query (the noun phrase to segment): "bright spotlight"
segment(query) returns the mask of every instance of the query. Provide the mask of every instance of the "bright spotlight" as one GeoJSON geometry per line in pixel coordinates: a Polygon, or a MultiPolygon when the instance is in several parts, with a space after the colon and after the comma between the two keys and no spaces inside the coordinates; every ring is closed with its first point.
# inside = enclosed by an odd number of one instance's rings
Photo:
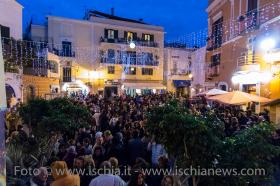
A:
{"type": "Polygon", "coordinates": [[[275,48],[276,44],[276,41],[275,40],[271,38],[266,38],[268,39],[263,40],[260,45],[262,49],[267,51],[272,49],[275,48]]]}
{"type": "Polygon", "coordinates": [[[133,42],[131,42],[129,46],[130,46],[131,49],[134,49],[136,46],[137,45],[133,42]]]}

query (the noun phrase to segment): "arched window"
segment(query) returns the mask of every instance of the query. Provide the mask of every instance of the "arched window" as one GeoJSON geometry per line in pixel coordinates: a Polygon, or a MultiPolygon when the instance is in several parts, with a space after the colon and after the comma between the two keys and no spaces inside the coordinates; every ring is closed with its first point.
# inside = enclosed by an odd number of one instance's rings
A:
{"type": "Polygon", "coordinates": [[[11,98],[16,97],[14,89],[8,84],[5,85],[6,93],[6,97],[8,109],[10,107],[11,103],[11,98]]]}
{"type": "Polygon", "coordinates": [[[26,96],[27,100],[34,99],[35,97],[35,87],[33,85],[29,85],[26,89],[26,96]]]}

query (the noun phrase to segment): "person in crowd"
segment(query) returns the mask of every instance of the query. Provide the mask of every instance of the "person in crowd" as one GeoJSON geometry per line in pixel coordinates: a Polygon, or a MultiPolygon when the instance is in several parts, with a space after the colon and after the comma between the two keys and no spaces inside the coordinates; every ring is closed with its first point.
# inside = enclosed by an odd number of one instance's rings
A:
{"type": "Polygon", "coordinates": [[[43,167],[40,167],[38,170],[37,174],[33,176],[30,180],[30,186],[47,186],[49,185],[47,181],[48,179],[48,172],[47,168],[43,167]]]}
{"type": "Polygon", "coordinates": [[[127,185],[130,186],[147,186],[147,184],[145,182],[145,177],[144,173],[140,170],[132,170],[132,173],[129,181],[127,185]]]}
{"type": "Polygon", "coordinates": [[[89,186],[126,186],[126,184],[119,176],[115,175],[112,174],[112,167],[110,162],[109,161],[106,161],[102,162],[101,166],[100,166],[103,171],[103,174],[100,175],[95,178],[90,182],[89,186]]]}
{"type": "Polygon", "coordinates": [[[105,154],[104,154],[106,158],[109,158],[110,157],[113,143],[113,137],[110,130],[106,130],[104,133],[104,141],[103,146],[105,150],[105,154]]]}
{"type": "Polygon", "coordinates": [[[105,159],[104,155],[104,151],[102,147],[103,146],[95,146],[93,150],[93,155],[92,155],[96,168],[99,168],[101,164],[105,159]]]}
{"type": "Polygon", "coordinates": [[[133,165],[135,162],[136,158],[140,157],[144,158],[145,156],[144,144],[139,137],[139,132],[136,130],[135,129],[132,133],[132,140],[131,138],[128,142],[127,148],[128,154],[128,161],[130,165],[133,165]]]}
{"type": "Polygon", "coordinates": [[[161,144],[159,144],[156,138],[153,138],[151,142],[149,143],[147,149],[148,147],[148,151],[151,151],[151,155],[152,165],[154,168],[158,167],[158,160],[160,156],[164,156],[167,155],[167,154],[164,148],[161,144]]]}
{"type": "Polygon", "coordinates": [[[85,155],[89,155],[92,154],[93,147],[92,147],[90,138],[85,138],[83,141],[83,146],[85,151],[85,155]]]}
{"type": "Polygon", "coordinates": [[[62,161],[56,161],[51,164],[51,169],[52,175],[54,179],[54,182],[51,183],[51,186],[80,186],[80,179],[79,175],[71,175],[68,170],[68,168],[66,162],[62,161]]]}

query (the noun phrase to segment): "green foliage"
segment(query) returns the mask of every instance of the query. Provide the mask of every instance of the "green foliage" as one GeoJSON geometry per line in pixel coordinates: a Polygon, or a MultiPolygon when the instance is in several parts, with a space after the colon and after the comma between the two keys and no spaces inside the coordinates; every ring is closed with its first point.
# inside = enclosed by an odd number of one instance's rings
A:
{"type": "Polygon", "coordinates": [[[80,127],[84,126],[88,126],[91,120],[91,116],[89,112],[86,107],[73,103],[74,102],[67,98],[59,98],[48,101],[41,99],[30,100],[27,104],[20,108],[20,115],[23,119],[24,123],[30,125],[34,134],[37,134],[43,136],[50,134],[50,132],[55,132],[64,134],[65,133],[72,134],[80,127]]]}
{"type": "Polygon", "coordinates": [[[155,136],[158,141],[165,146],[168,153],[176,158],[177,167],[188,168],[192,167],[209,168],[226,168],[231,169],[235,168],[239,171],[244,168],[265,168],[266,172],[265,176],[214,176],[200,176],[200,178],[193,176],[193,180],[197,185],[198,179],[204,185],[228,185],[230,182],[233,185],[246,185],[246,183],[262,183],[271,179],[274,171],[274,167],[271,160],[277,156],[280,151],[279,147],[275,146],[271,143],[272,135],[275,130],[271,124],[263,123],[244,130],[231,137],[224,136],[224,123],[219,120],[212,112],[205,116],[194,116],[185,108],[176,101],[171,101],[162,107],[155,107],[149,111],[148,115],[147,129],[150,134],[155,136]]]}
{"type": "Polygon", "coordinates": [[[236,183],[243,184],[248,182],[255,183],[264,183],[271,180],[276,168],[272,160],[280,154],[280,150],[279,146],[276,146],[271,143],[273,133],[276,129],[269,123],[261,123],[257,125],[242,131],[239,133],[231,137],[225,139],[220,151],[221,153],[218,166],[224,168],[236,168],[239,172],[242,169],[252,169],[259,170],[264,169],[266,176],[253,175],[255,176],[238,176],[229,178],[236,183]]]}

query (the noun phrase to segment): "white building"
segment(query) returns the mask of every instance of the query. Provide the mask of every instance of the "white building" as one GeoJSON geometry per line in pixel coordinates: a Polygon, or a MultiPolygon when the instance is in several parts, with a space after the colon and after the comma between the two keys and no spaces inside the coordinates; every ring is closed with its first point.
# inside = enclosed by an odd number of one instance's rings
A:
{"type": "Polygon", "coordinates": [[[190,88],[193,75],[192,74],[192,53],[194,49],[183,48],[167,47],[164,50],[164,80],[167,86],[167,90],[171,92],[175,92],[179,95],[190,95],[190,88]]]}
{"type": "MultiPolygon", "coordinates": [[[[22,12],[23,6],[20,5],[17,1],[13,0],[0,0],[0,19],[1,37],[8,38],[12,37],[13,38],[17,40],[23,39],[22,38],[22,12]]],[[[7,99],[10,100],[12,96],[13,97],[17,99],[22,99],[22,78],[20,74],[16,73],[5,72],[5,79],[6,89],[7,99]]]]}
{"type": "Polygon", "coordinates": [[[191,56],[192,56],[192,73],[193,77],[192,86],[191,92],[192,90],[192,96],[196,94],[205,90],[205,69],[206,65],[205,61],[206,51],[206,47],[202,47],[202,48],[196,50],[192,52],[191,56]]]}
{"type": "Polygon", "coordinates": [[[61,80],[61,86],[70,91],[75,91],[70,87],[74,86],[75,90],[84,87],[79,85],[86,85],[94,93],[103,93],[106,95],[115,94],[119,94],[124,91],[132,95],[159,91],[166,88],[163,84],[163,60],[164,38],[164,32],[162,27],[148,24],[140,20],[133,20],[116,16],[112,13],[108,14],[96,11],[89,11],[83,20],[72,19],[48,15],[46,25],[31,25],[31,32],[29,38],[35,41],[47,41],[49,46],[49,51],[59,56],[62,67],[61,80]],[[132,42],[135,46],[131,47],[132,42]]]}
{"type": "Polygon", "coordinates": [[[12,37],[16,39],[22,39],[22,12],[23,6],[19,4],[16,0],[1,0],[0,3],[0,24],[2,33],[2,37],[12,37]]]}

